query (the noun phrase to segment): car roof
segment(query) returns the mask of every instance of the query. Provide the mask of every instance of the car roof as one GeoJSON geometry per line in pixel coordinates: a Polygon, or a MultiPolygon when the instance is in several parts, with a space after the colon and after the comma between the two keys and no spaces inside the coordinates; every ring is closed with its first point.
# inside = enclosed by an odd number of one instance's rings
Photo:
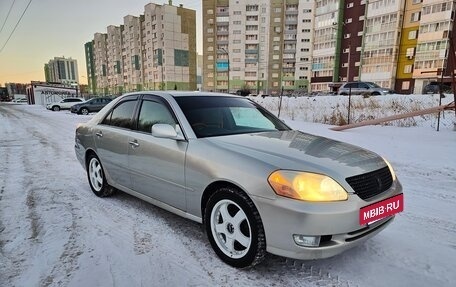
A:
{"type": "Polygon", "coordinates": [[[136,92],[125,94],[126,95],[135,95],[139,94],[144,95],[148,94],[152,95],[156,95],[164,97],[169,97],[167,96],[176,97],[195,97],[199,96],[220,97],[227,97],[240,98],[244,98],[241,96],[224,93],[209,92],[191,91],[176,91],[172,90],[170,91],[144,91],[136,92]]]}

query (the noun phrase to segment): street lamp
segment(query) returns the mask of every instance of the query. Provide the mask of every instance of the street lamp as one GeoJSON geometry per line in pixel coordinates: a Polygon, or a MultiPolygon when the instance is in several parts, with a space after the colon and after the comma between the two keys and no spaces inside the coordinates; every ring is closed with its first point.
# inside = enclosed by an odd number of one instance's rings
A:
{"type": "Polygon", "coordinates": [[[229,94],[230,90],[230,60],[228,51],[224,48],[220,48],[217,50],[223,51],[227,56],[227,66],[228,64],[227,71],[227,75],[228,79],[227,84],[227,90],[229,94]]]}

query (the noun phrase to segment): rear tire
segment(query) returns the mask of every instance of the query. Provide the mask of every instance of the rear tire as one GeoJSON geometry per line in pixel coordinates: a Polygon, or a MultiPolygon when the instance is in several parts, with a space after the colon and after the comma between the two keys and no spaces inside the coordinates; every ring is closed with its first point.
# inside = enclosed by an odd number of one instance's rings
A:
{"type": "Polygon", "coordinates": [[[114,191],[114,188],[108,185],[103,168],[99,159],[95,154],[91,154],[87,161],[87,174],[90,186],[94,194],[99,197],[106,197],[112,195],[114,191]]]}
{"type": "Polygon", "coordinates": [[[219,188],[209,199],[204,214],[204,218],[207,236],[212,247],[220,259],[226,263],[234,267],[241,268],[251,267],[258,264],[263,260],[266,253],[266,240],[263,225],[258,211],[252,201],[243,193],[237,189],[230,187],[219,188]]]}

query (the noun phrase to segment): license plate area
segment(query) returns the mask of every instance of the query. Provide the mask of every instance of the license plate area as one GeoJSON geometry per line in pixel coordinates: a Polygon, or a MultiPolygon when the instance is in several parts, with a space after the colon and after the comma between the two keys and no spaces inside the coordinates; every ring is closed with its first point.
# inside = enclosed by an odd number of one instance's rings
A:
{"type": "Polygon", "coordinates": [[[404,207],[404,203],[403,194],[400,194],[364,207],[360,209],[359,216],[359,222],[361,226],[368,225],[387,217],[391,216],[403,211],[404,207]]]}

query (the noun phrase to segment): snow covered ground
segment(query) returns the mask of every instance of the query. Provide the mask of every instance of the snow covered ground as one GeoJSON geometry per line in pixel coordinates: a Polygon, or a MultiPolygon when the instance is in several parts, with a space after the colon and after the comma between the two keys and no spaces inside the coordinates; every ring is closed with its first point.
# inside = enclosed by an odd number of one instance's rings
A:
{"type": "MultiPolygon", "coordinates": [[[[405,209],[388,228],[364,244],[333,258],[316,261],[297,261],[269,255],[261,265],[249,270],[237,270],[222,263],[211,249],[201,226],[122,193],[106,199],[97,198],[90,190],[85,173],[74,155],[74,130],[77,124],[89,120],[91,116],[78,116],[65,111],[53,113],[40,106],[0,104],[0,286],[453,286],[456,281],[455,263],[456,255],[456,131],[451,130],[454,114],[447,114],[440,132],[435,131],[435,117],[416,121],[416,127],[381,126],[365,127],[339,132],[330,131],[328,125],[305,122],[288,110],[297,108],[297,103],[288,102],[288,107],[283,114],[288,124],[301,130],[349,142],[372,150],[389,159],[403,185],[405,196],[405,209]]],[[[264,104],[274,110],[276,99],[265,100],[264,104]]],[[[318,113],[316,107],[307,109],[305,114],[318,113]]],[[[326,104],[338,106],[330,100],[324,100],[326,104]]],[[[318,116],[309,115],[311,121],[318,116]]]]}

